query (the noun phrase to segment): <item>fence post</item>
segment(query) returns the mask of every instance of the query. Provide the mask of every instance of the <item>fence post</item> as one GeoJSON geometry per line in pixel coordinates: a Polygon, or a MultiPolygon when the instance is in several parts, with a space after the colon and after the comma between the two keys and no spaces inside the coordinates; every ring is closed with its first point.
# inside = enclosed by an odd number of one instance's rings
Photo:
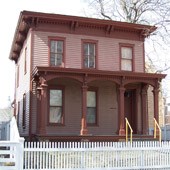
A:
{"type": "Polygon", "coordinates": [[[24,141],[25,139],[24,138],[20,138],[19,141],[19,146],[18,150],[19,148],[18,153],[18,170],[23,170],[24,165],[23,164],[24,160],[23,162],[24,158],[24,141]]]}

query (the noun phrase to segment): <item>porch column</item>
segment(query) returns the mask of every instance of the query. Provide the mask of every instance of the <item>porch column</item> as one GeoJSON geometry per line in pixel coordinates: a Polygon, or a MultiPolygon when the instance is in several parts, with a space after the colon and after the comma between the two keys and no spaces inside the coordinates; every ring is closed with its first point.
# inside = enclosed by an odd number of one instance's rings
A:
{"type": "Polygon", "coordinates": [[[82,88],[82,113],[81,124],[81,128],[80,135],[87,135],[88,134],[87,125],[86,117],[87,109],[87,92],[88,86],[87,85],[83,85],[82,88]]]}
{"type": "Polygon", "coordinates": [[[125,120],[124,105],[124,94],[125,90],[124,86],[120,86],[119,89],[119,135],[125,135],[125,120]]]}
{"type": "Polygon", "coordinates": [[[48,113],[47,106],[47,102],[48,104],[47,99],[47,90],[48,84],[47,86],[46,82],[43,82],[41,85],[41,102],[40,107],[41,107],[40,111],[39,124],[39,133],[42,134],[46,134],[46,125],[47,111],[48,113]]]}
{"type": "Polygon", "coordinates": [[[154,117],[159,124],[159,114],[158,116],[159,110],[159,87],[157,86],[158,87],[154,87],[153,91],[154,99],[154,117]]]}
{"type": "Polygon", "coordinates": [[[40,123],[39,119],[41,115],[41,88],[39,87],[37,87],[37,122],[36,120],[37,124],[37,133],[40,134],[40,123]]]}
{"type": "Polygon", "coordinates": [[[142,112],[142,134],[143,134],[147,135],[148,133],[148,116],[147,101],[147,94],[148,86],[147,85],[143,85],[141,94],[142,102],[142,108],[141,106],[142,112]]]}

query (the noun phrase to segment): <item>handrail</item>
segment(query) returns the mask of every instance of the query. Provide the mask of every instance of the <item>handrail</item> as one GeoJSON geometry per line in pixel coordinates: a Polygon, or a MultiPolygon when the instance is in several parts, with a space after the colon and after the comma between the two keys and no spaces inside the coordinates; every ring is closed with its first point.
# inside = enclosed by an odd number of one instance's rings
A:
{"type": "Polygon", "coordinates": [[[156,127],[159,129],[159,142],[161,142],[161,138],[162,134],[161,129],[156,119],[154,117],[154,139],[155,139],[157,134],[156,127]]]}
{"type": "Polygon", "coordinates": [[[132,142],[132,135],[133,131],[131,126],[127,118],[125,118],[126,124],[126,142],[128,142],[128,126],[130,130],[130,142],[132,142]]]}

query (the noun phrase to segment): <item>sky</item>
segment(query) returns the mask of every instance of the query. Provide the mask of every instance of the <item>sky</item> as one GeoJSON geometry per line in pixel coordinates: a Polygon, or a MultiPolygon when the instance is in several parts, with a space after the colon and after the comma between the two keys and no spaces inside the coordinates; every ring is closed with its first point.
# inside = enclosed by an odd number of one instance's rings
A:
{"type": "Polygon", "coordinates": [[[21,11],[25,10],[32,11],[43,12],[61,14],[72,15],[81,16],[85,16],[85,4],[83,0],[6,0],[1,3],[0,10],[1,21],[0,32],[1,41],[0,42],[0,59],[1,57],[0,74],[1,79],[0,88],[0,108],[4,108],[8,106],[9,104],[9,97],[11,102],[13,101],[14,97],[14,91],[15,83],[14,85],[15,77],[15,63],[9,59],[9,55],[15,31],[19,16],[21,11]]]}

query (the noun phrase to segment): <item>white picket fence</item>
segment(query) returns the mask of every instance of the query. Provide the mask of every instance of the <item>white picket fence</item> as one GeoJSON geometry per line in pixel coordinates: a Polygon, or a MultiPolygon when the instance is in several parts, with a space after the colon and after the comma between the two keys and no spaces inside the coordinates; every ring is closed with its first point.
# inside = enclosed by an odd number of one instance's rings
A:
{"type": "Polygon", "coordinates": [[[0,141],[0,170],[58,170],[56,169],[65,170],[79,170],[83,169],[90,170],[112,170],[141,169],[162,169],[170,169],[170,142],[144,142],[134,142],[130,143],[120,142],[77,142],[79,143],[71,142],[62,143],[40,142],[25,142],[25,146],[23,145],[23,141],[19,142],[0,141]]]}
{"type": "Polygon", "coordinates": [[[23,170],[23,159],[24,147],[23,149],[24,143],[24,138],[21,138],[19,135],[15,117],[13,117],[9,122],[4,125],[2,131],[1,136],[3,140],[4,141],[0,140],[0,170],[23,170]]]}
{"type": "Polygon", "coordinates": [[[24,142],[24,138],[20,138],[17,128],[16,121],[14,117],[10,123],[10,141],[0,141],[0,170],[66,170],[117,170],[148,169],[148,170],[152,169],[154,170],[159,169],[163,170],[164,169],[170,170],[170,142],[145,141],[141,141],[129,143],[123,142],[57,142],[24,142]]]}
{"type": "Polygon", "coordinates": [[[114,169],[114,170],[137,169],[170,169],[170,142],[164,142],[146,141],[144,142],[135,142],[131,143],[121,142],[98,142],[94,143],[90,142],[70,143],[72,142],[60,143],[41,142],[35,143],[31,142],[25,143],[24,152],[24,170],[52,170],[61,169],[65,170],[68,169],[77,170],[84,169],[89,170],[93,169],[98,170],[105,169],[109,170],[114,169]]]}
{"type": "Polygon", "coordinates": [[[0,170],[23,170],[23,141],[17,142],[1,141],[0,142],[0,170]]]}

